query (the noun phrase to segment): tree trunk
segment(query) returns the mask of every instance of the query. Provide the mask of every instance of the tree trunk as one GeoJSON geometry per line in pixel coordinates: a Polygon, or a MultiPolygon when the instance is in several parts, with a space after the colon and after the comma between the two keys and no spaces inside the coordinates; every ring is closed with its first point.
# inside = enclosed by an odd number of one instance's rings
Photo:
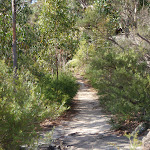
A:
{"type": "Polygon", "coordinates": [[[138,4],[137,0],[135,0],[134,3],[134,25],[136,29],[137,27],[137,6],[138,4]]]}
{"type": "Polygon", "coordinates": [[[58,79],[59,74],[58,71],[58,51],[56,47],[56,69],[57,81],[58,79]]]}
{"type": "Polygon", "coordinates": [[[13,60],[13,67],[15,75],[16,78],[17,70],[17,54],[16,50],[17,46],[16,41],[16,4],[15,0],[12,0],[12,16],[13,22],[12,23],[13,31],[13,35],[12,48],[12,52],[13,56],[12,54],[13,60]]]}

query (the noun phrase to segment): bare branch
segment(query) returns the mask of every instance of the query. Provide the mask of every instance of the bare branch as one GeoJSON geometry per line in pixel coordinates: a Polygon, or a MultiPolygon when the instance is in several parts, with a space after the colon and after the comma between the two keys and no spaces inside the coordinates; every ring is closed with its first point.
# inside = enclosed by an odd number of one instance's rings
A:
{"type": "Polygon", "coordinates": [[[84,9],[88,6],[87,5],[85,1],[83,0],[78,0],[78,1],[84,9]]]}
{"type": "Polygon", "coordinates": [[[146,39],[146,38],[142,36],[138,33],[137,32],[137,36],[138,36],[149,44],[150,44],[150,41],[146,39]]]}
{"type": "Polygon", "coordinates": [[[22,10],[23,9],[25,4],[25,0],[21,3],[18,4],[21,5],[22,4],[22,6],[20,6],[21,7],[17,9],[16,12],[17,13],[19,14],[22,10]],[[19,11],[19,9],[20,9],[20,10],[19,11]]]}
{"type": "Polygon", "coordinates": [[[106,39],[112,42],[118,46],[124,51],[126,50],[112,38],[109,37],[106,39]]]}

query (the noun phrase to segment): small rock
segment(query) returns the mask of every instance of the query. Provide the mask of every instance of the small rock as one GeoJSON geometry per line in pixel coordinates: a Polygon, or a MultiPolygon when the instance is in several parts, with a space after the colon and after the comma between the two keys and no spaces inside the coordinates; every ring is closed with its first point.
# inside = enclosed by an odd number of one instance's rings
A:
{"type": "Polygon", "coordinates": [[[97,139],[103,139],[104,137],[104,135],[103,134],[99,134],[97,137],[97,139]]]}
{"type": "Polygon", "coordinates": [[[150,150],[150,130],[146,137],[143,138],[142,142],[143,150],[150,150]]]}
{"type": "Polygon", "coordinates": [[[68,134],[68,136],[75,136],[79,134],[76,132],[74,133],[68,134]]]}
{"type": "Polygon", "coordinates": [[[146,132],[147,127],[145,123],[142,123],[138,125],[132,133],[133,137],[137,132],[138,135],[142,134],[145,130],[146,132]]]}
{"type": "Polygon", "coordinates": [[[43,145],[38,146],[38,150],[55,150],[55,147],[51,145],[47,145],[43,144],[43,145]]]}

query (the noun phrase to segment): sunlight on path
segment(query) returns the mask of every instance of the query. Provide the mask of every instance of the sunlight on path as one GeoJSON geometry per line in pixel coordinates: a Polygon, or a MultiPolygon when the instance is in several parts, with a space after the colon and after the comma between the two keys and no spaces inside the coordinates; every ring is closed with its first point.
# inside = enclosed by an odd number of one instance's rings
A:
{"type": "Polygon", "coordinates": [[[61,149],[68,150],[118,150],[118,146],[120,150],[128,150],[128,139],[124,137],[123,136],[119,137],[115,135],[112,135],[110,130],[111,126],[108,124],[109,118],[109,117],[102,113],[100,108],[97,94],[95,90],[89,87],[85,86],[84,82],[82,79],[78,79],[78,81],[80,85],[80,89],[74,99],[78,101],[75,110],[79,111],[78,112],[72,119],[72,121],[63,121],[61,125],[55,128],[53,139],[62,143],[61,149]]]}

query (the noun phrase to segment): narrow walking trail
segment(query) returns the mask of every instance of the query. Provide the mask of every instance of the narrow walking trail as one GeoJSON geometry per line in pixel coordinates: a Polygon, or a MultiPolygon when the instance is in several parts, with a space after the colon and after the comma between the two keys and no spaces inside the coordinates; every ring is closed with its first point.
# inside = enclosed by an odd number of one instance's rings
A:
{"type": "Polygon", "coordinates": [[[108,122],[110,118],[106,114],[102,113],[99,103],[97,93],[93,88],[86,86],[83,79],[82,78],[78,78],[78,82],[80,85],[80,89],[77,94],[75,98],[74,98],[77,104],[78,105],[74,108],[77,112],[75,116],[70,120],[72,121],[62,121],[62,124],[58,126],[54,129],[53,139],[57,145],[59,141],[59,148],[62,150],[119,150],[128,150],[129,145],[129,141],[126,137],[113,135],[110,129],[111,127],[108,123],[108,122]]]}

